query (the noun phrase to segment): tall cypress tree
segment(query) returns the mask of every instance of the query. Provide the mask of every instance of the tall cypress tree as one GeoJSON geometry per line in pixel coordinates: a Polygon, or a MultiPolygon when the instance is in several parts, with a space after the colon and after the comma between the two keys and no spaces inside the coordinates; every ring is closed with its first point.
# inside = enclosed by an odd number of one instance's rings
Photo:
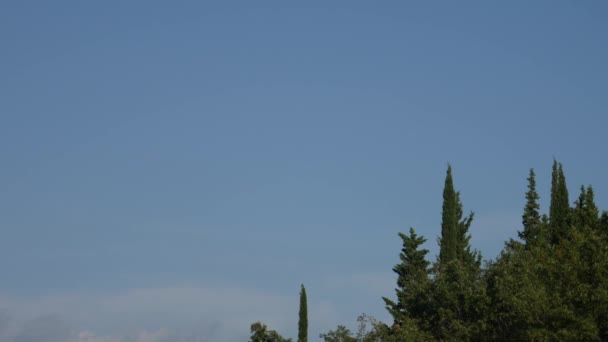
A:
{"type": "Polygon", "coordinates": [[[307,307],[307,300],[305,287],[301,284],[300,299],[299,317],[298,326],[298,342],[307,342],[308,338],[308,330],[307,307]]]}
{"type": "Polygon", "coordinates": [[[553,166],[551,194],[550,219],[551,242],[554,244],[559,241],[568,227],[570,215],[569,196],[562,164],[554,160],[553,166]]]}
{"type": "Polygon", "coordinates": [[[440,242],[440,254],[439,252],[440,267],[457,258],[457,251],[458,209],[458,198],[454,189],[451,165],[448,165],[445,181],[443,193],[442,220],[442,226],[440,242]]]}
{"type": "Polygon", "coordinates": [[[549,217],[550,219],[550,225],[552,240],[553,238],[554,232],[558,219],[560,215],[559,210],[560,210],[559,205],[559,190],[559,185],[558,162],[554,159],[553,161],[552,170],[551,192],[550,211],[549,217]]]}
{"type": "Polygon", "coordinates": [[[481,257],[479,253],[471,250],[469,229],[471,225],[474,215],[473,211],[467,216],[463,216],[463,206],[460,197],[460,192],[455,191],[451,166],[448,165],[443,194],[442,221],[442,229],[440,243],[439,264],[440,268],[453,260],[458,260],[469,267],[472,270],[478,270],[481,264],[481,257]]]}
{"type": "Polygon", "coordinates": [[[536,191],[535,173],[532,167],[529,172],[528,183],[528,190],[526,193],[526,203],[522,217],[523,231],[518,232],[519,237],[527,244],[529,244],[536,240],[540,235],[540,231],[541,217],[539,211],[540,207],[538,202],[540,197],[536,191]]]}

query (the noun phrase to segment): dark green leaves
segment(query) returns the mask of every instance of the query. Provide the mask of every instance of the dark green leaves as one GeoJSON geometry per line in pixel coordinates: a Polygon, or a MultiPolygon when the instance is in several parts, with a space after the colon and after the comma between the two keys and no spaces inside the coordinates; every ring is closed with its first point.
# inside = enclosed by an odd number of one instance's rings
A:
{"type": "Polygon", "coordinates": [[[301,285],[300,298],[299,318],[298,325],[298,342],[308,342],[308,325],[307,302],[306,291],[305,286],[301,285]]]}

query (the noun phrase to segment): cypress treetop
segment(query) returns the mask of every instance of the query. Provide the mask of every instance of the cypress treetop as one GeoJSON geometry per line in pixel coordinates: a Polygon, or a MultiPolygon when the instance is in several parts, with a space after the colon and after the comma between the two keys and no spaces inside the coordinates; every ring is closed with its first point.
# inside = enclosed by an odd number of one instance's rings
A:
{"type": "Polygon", "coordinates": [[[306,290],[303,284],[301,285],[300,298],[299,316],[298,325],[298,342],[307,342],[308,334],[307,306],[306,290]]]}
{"type": "Polygon", "coordinates": [[[569,224],[570,216],[569,196],[567,188],[566,181],[563,170],[562,164],[554,160],[553,166],[551,194],[550,218],[551,243],[556,244],[563,236],[569,224]]]}
{"type": "Polygon", "coordinates": [[[441,265],[444,265],[456,258],[458,219],[458,210],[457,195],[454,189],[451,165],[448,164],[443,193],[442,220],[441,230],[440,249],[439,257],[441,265]]]}
{"type": "Polygon", "coordinates": [[[554,158],[552,168],[551,193],[550,208],[550,212],[549,216],[551,224],[552,231],[555,226],[556,221],[559,216],[559,202],[558,198],[559,194],[558,187],[559,189],[559,184],[558,163],[554,158]]]}

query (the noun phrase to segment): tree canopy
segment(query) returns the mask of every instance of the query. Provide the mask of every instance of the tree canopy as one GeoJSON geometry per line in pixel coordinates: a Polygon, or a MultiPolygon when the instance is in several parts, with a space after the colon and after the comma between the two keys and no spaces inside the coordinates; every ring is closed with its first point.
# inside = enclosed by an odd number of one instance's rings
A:
{"type": "MultiPolygon", "coordinates": [[[[464,216],[460,192],[455,189],[452,167],[448,166],[444,183],[438,258],[433,264],[428,258],[429,251],[423,247],[427,240],[410,227],[408,234],[399,233],[402,244],[398,262],[392,269],[397,277],[394,299],[383,297],[383,301],[393,320],[387,324],[364,315],[358,318],[355,332],[342,325],[319,336],[326,342],[433,341],[608,341],[608,211],[600,212],[595,202],[595,195],[592,186],[581,186],[578,198],[570,205],[563,165],[554,160],[552,170],[549,214],[541,214],[534,169],[529,170],[519,238],[506,241],[503,249],[496,259],[486,261],[482,268],[480,253],[472,248],[469,229],[473,221],[474,213],[464,216]]],[[[251,342],[288,341],[261,323],[255,323],[252,327],[251,342]]],[[[306,294],[302,285],[300,296],[300,315],[298,341],[306,341],[308,324],[306,294]]]]}

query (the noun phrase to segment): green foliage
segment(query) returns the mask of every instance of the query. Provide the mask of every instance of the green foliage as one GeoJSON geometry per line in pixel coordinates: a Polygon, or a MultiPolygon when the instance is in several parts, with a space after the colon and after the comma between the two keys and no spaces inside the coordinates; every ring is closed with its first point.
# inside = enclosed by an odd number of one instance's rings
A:
{"type": "Polygon", "coordinates": [[[540,197],[536,191],[535,170],[530,168],[528,180],[528,190],[526,193],[526,203],[522,217],[523,231],[518,232],[519,237],[527,244],[535,243],[541,236],[541,216],[539,212],[540,206],[538,202],[540,197]]]}
{"type": "Polygon", "coordinates": [[[550,214],[550,240],[552,244],[558,243],[568,228],[570,221],[570,216],[569,197],[565,178],[563,170],[562,164],[554,160],[553,164],[551,193],[550,214]]]}
{"type": "Polygon", "coordinates": [[[357,318],[357,331],[355,334],[343,326],[338,326],[337,329],[320,335],[324,342],[401,342],[428,341],[433,340],[431,336],[421,331],[411,321],[406,321],[401,324],[396,324],[390,327],[383,323],[378,321],[372,317],[363,314],[357,318]]]}
{"type": "Polygon", "coordinates": [[[448,165],[443,194],[442,219],[442,224],[441,237],[439,240],[440,247],[439,258],[439,263],[435,266],[439,269],[453,260],[459,260],[466,265],[474,273],[478,271],[481,264],[481,255],[476,251],[471,250],[469,229],[473,220],[474,214],[472,212],[467,216],[463,217],[463,207],[459,192],[455,191],[453,182],[452,169],[450,165],[448,165]]]}
{"type": "Polygon", "coordinates": [[[487,335],[490,340],[518,340],[593,341],[608,340],[608,240],[601,228],[601,223],[591,187],[583,188],[573,210],[564,203],[568,196],[562,167],[554,161],[551,212],[551,220],[541,219],[540,230],[549,229],[552,239],[523,247],[517,244],[508,244],[496,261],[489,266],[486,272],[486,280],[490,301],[487,324],[487,335]]]}
{"type": "Polygon", "coordinates": [[[568,221],[569,215],[569,196],[562,164],[560,162],[558,171],[559,175],[559,194],[560,208],[563,212],[562,224],[565,226],[570,222],[568,221]]]}
{"type": "Polygon", "coordinates": [[[588,227],[595,230],[600,229],[601,222],[599,216],[599,210],[595,204],[593,191],[591,186],[585,187],[581,185],[579,197],[575,202],[572,214],[572,225],[579,227],[588,227]]]}
{"type": "Polygon", "coordinates": [[[300,299],[299,317],[298,324],[298,342],[307,342],[308,338],[308,322],[307,305],[306,288],[301,284],[300,299]]]}
{"type": "Polygon", "coordinates": [[[252,324],[250,328],[251,332],[250,342],[292,342],[292,339],[287,339],[283,337],[273,330],[269,330],[267,326],[259,322],[257,322],[252,324]]]}
{"type": "Polygon", "coordinates": [[[428,325],[430,331],[437,339],[446,341],[450,340],[457,341],[470,340],[482,330],[487,303],[485,284],[480,279],[470,272],[469,268],[460,261],[456,260],[449,263],[435,278],[431,289],[432,307],[432,314],[428,325]]]}
{"type": "Polygon", "coordinates": [[[601,216],[600,218],[600,222],[599,224],[600,230],[603,234],[608,235],[608,213],[607,211],[603,211],[601,216]]]}
{"type": "Polygon", "coordinates": [[[441,266],[457,258],[457,240],[458,218],[458,211],[457,194],[454,189],[452,174],[452,169],[450,165],[448,165],[444,186],[443,195],[442,217],[440,247],[440,252],[439,257],[441,266]]]}
{"type": "Polygon", "coordinates": [[[460,261],[468,270],[474,274],[478,274],[481,264],[481,254],[477,251],[471,249],[470,242],[471,236],[468,232],[474,217],[474,213],[472,212],[467,216],[463,218],[463,206],[460,197],[460,192],[456,192],[457,211],[456,215],[458,224],[456,231],[456,259],[460,261]]]}
{"type": "Polygon", "coordinates": [[[399,234],[403,241],[403,248],[400,256],[401,262],[392,269],[398,274],[397,303],[383,297],[387,309],[393,317],[395,325],[402,326],[407,322],[407,326],[412,326],[428,334],[442,340],[467,340],[483,329],[482,319],[487,305],[485,286],[480,276],[481,257],[478,252],[471,250],[469,228],[473,219],[473,213],[463,218],[463,207],[459,192],[454,191],[451,169],[449,165],[446,177],[444,192],[442,231],[440,242],[440,258],[433,268],[435,273],[430,278],[429,264],[425,258],[428,251],[417,249],[427,240],[416,235],[412,228],[409,236],[399,234]],[[448,239],[453,239],[452,243],[447,243],[448,239]]]}
{"type": "Polygon", "coordinates": [[[555,246],[541,245],[526,249],[521,248],[505,250],[494,264],[490,268],[487,276],[488,292],[492,301],[490,306],[489,319],[493,340],[569,340],[590,341],[607,338],[605,322],[608,312],[608,257],[606,241],[599,233],[588,228],[572,227],[566,231],[564,238],[555,246]]]}
{"type": "MultiPolygon", "coordinates": [[[[517,234],[524,242],[509,240],[496,260],[488,261],[482,269],[479,253],[471,250],[469,229],[474,214],[464,217],[459,193],[454,190],[451,166],[448,169],[445,182],[439,259],[432,265],[427,260],[428,250],[420,248],[427,240],[410,228],[408,235],[399,233],[402,243],[399,263],[392,268],[397,276],[396,300],[383,299],[387,309],[394,319],[391,327],[363,314],[357,321],[357,330],[353,332],[343,326],[319,336],[326,342],[468,341],[608,341],[608,212],[600,212],[595,203],[592,186],[582,187],[573,208],[569,207],[567,189],[562,165],[554,161],[553,165],[550,212],[548,216],[539,212],[534,170],[530,170],[522,220],[523,230],[517,234]]],[[[257,323],[251,342],[283,341],[276,333],[257,323]]]]}
{"type": "Polygon", "coordinates": [[[357,342],[356,338],[353,336],[352,332],[343,325],[339,325],[336,330],[332,330],[319,336],[321,338],[326,342],[357,342]]]}
{"type": "Polygon", "coordinates": [[[417,235],[412,227],[410,228],[409,235],[398,233],[403,242],[403,245],[400,256],[401,263],[394,266],[393,271],[398,275],[396,292],[397,298],[397,303],[383,297],[387,309],[394,319],[395,324],[403,324],[407,317],[420,320],[425,316],[428,310],[428,290],[430,286],[429,271],[429,263],[426,259],[429,250],[424,249],[420,250],[419,247],[426,242],[426,239],[417,235]]]}
{"type": "Polygon", "coordinates": [[[549,216],[551,220],[552,229],[559,216],[559,190],[558,192],[559,184],[558,162],[554,159],[552,167],[551,189],[550,206],[550,212],[549,216]]]}

